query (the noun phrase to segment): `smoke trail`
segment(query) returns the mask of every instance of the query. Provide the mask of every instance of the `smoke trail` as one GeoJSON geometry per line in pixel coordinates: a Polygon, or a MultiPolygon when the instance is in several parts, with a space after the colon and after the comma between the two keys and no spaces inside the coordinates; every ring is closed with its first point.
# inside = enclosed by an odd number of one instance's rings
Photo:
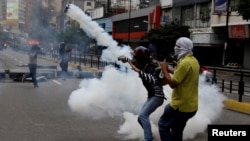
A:
{"type": "MultiPolygon", "coordinates": [[[[68,103],[72,111],[81,114],[84,118],[99,119],[106,117],[123,117],[125,121],[119,128],[117,132],[119,134],[125,139],[143,139],[143,133],[141,128],[137,121],[137,115],[142,105],[146,99],[146,90],[143,86],[141,81],[138,77],[138,74],[128,68],[127,74],[111,66],[107,66],[104,70],[101,79],[85,79],[81,81],[78,89],[72,92],[69,98],[68,103]]],[[[222,101],[226,98],[219,91],[216,85],[209,85],[205,83],[205,78],[201,74],[199,82],[199,109],[196,115],[188,122],[184,132],[184,139],[194,138],[197,134],[205,131],[208,124],[210,124],[219,117],[223,107],[222,101]]],[[[102,55],[105,60],[116,61],[119,55],[130,55],[131,48],[127,47],[119,47],[115,41],[99,27],[97,23],[93,21],[79,8],[71,4],[70,3],[67,15],[80,23],[81,28],[90,36],[96,39],[99,45],[107,46],[108,48],[102,55]]],[[[162,114],[165,105],[170,102],[170,99],[172,90],[168,85],[164,87],[164,91],[167,98],[163,105],[154,112],[151,116],[152,129],[157,141],[159,139],[157,124],[158,120],[162,114]]]]}
{"type": "Polygon", "coordinates": [[[119,47],[117,42],[106,32],[105,33],[104,29],[99,26],[97,22],[93,21],[92,21],[91,17],[90,17],[83,12],[80,8],[72,4],[69,4],[69,8],[66,14],[70,17],[75,20],[80,24],[80,28],[82,28],[86,33],[89,37],[96,39],[98,45],[109,47],[103,52],[102,57],[102,59],[106,61],[116,61],[118,56],[123,55],[128,56],[129,58],[131,50],[130,47],[127,46],[119,47]]]}

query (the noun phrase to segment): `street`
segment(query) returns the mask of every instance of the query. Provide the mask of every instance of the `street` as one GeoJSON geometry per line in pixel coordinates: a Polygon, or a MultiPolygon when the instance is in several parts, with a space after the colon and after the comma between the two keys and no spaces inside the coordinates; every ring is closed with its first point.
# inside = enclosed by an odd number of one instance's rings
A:
{"type": "Polygon", "coordinates": [[[230,139],[242,141],[249,141],[250,137],[250,39],[249,34],[250,16],[249,9],[250,1],[238,0],[198,0],[194,1],[180,0],[142,0],[138,1],[126,0],[93,0],[89,1],[53,0],[1,0],[0,13],[0,131],[0,141],[141,141],[145,140],[160,141],[165,134],[168,139],[170,134],[183,138],[183,141],[201,141],[226,140],[230,139]],[[153,96],[162,97],[163,104],[149,100],[153,96]],[[159,119],[169,118],[170,113],[173,118],[167,122],[160,120],[163,126],[159,127],[159,119]],[[162,80],[167,80],[166,84],[158,84],[162,80]],[[187,118],[194,113],[196,114],[186,122],[187,118]],[[177,71],[168,68],[171,64],[177,71]],[[127,57],[120,60],[121,55],[127,57]],[[159,65],[152,68],[153,63],[159,65]],[[166,107],[170,102],[171,108],[166,107]],[[163,71],[165,76],[160,77],[163,71]],[[147,102],[153,105],[148,107],[147,102]],[[155,110],[153,106],[159,106],[155,110]],[[159,128],[162,134],[159,136],[159,128]],[[167,63],[161,61],[166,59],[167,63]],[[177,133],[183,130],[182,134],[177,133]]]}
{"type": "MultiPolygon", "coordinates": [[[[84,118],[77,113],[72,112],[68,104],[69,97],[72,92],[78,88],[79,84],[82,79],[70,78],[64,81],[59,78],[47,79],[39,81],[39,88],[34,88],[32,83],[28,81],[22,82],[17,82],[7,78],[0,80],[0,122],[1,120],[0,129],[0,140],[3,141],[98,141],[102,140],[109,141],[124,141],[117,132],[124,119],[120,117],[115,117],[113,118],[109,117],[96,120],[94,119],[84,118]]],[[[28,71],[24,68],[20,68],[15,65],[18,63],[27,61],[27,57],[22,53],[9,50],[0,51],[1,65],[1,69],[5,69],[6,65],[10,70],[21,71],[28,71]]],[[[250,120],[249,115],[230,110],[223,108],[220,118],[210,124],[249,124],[250,120]]],[[[186,140],[189,141],[207,141],[207,130],[203,133],[199,133],[195,138],[186,140]]],[[[55,63],[40,59],[39,62],[43,65],[56,65],[55,63]]]]}
{"type": "MultiPolygon", "coordinates": [[[[117,131],[122,120],[118,118],[108,118],[99,120],[85,119],[75,113],[72,113],[67,103],[70,93],[77,88],[80,80],[76,79],[70,79],[66,81],[60,82],[60,80],[51,80],[44,82],[40,82],[38,88],[33,88],[32,84],[28,82],[21,83],[19,82],[14,82],[5,80],[0,83],[0,112],[1,114],[0,119],[1,123],[0,128],[0,140],[3,141],[72,141],[98,141],[102,140],[113,141],[122,141],[122,139],[118,137],[117,131]],[[55,83],[55,81],[62,83],[61,84],[55,83]]],[[[249,115],[240,113],[226,109],[224,108],[220,118],[212,124],[249,124],[250,120],[249,115]]],[[[189,139],[188,141],[207,141],[207,132],[199,134],[193,139],[189,139]]]]}
{"type": "Polygon", "coordinates": [[[33,88],[32,84],[28,82],[21,83],[17,82],[2,81],[0,85],[0,112],[1,114],[0,119],[1,123],[0,128],[0,140],[3,141],[72,141],[77,141],[90,140],[94,141],[103,140],[115,141],[119,140],[117,137],[116,131],[120,122],[119,119],[111,119],[94,120],[84,119],[80,116],[71,112],[67,103],[68,98],[70,93],[77,87],[79,80],[75,79],[71,79],[64,82],[60,85],[51,80],[46,82],[39,82],[39,88],[33,88]]]}

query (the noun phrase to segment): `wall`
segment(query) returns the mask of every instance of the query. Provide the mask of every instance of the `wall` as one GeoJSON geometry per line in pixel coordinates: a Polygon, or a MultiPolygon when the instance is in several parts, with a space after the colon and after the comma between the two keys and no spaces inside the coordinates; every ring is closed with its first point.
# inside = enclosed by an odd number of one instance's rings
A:
{"type": "MultiPolygon", "coordinates": [[[[231,16],[229,16],[228,26],[229,25],[237,25],[250,24],[250,21],[246,22],[248,21],[242,19],[242,16],[237,16],[239,15],[235,12],[233,12],[232,11],[231,16]]],[[[226,14],[217,15],[213,15],[212,13],[211,20],[211,25],[212,27],[221,26],[225,26],[226,24],[226,14]]]]}
{"type": "Polygon", "coordinates": [[[105,31],[111,33],[112,31],[112,24],[111,17],[107,18],[99,19],[95,20],[99,25],[103,27],[105,31]]]}
{"type": "Polygon", "coordinates": [[[161,5],[162,8],[167,8],[172,7],[173,3],[173,0],[161,0],[161,3],[160,1],[161,5]]]}

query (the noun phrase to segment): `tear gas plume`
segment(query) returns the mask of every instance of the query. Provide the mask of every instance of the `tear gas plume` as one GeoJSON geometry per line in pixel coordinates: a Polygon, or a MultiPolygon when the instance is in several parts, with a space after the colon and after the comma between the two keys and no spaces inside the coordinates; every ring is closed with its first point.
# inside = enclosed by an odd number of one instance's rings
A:
{"type": "Polygon", "coordinates": [[[65,9],[64,12],[71,18],[75,20],[80,24],[80,28],[84,30],[89,37],[96,39],[97,43],[97,45],[109,47],[103,51],[102,56],[101,56],[103,60],[112,62],[116,61],[118,56],[123,55],[130,57],[130,53],[131,51],[130,47],[127,46],[119,47],[117,42],[106,32],[104,30],[102,27],[100,27],[98,23],[94,21],[87,15],[78,7],[72,4],[68,4],[65,9]]]}
{"type": "MultiPolygon", "coordinates": [[[[119,127],[117,133],[121,135],[125,139],[143,139],[143,132],[141,127],[137,121],[137,115],[144,102],[146,101],[147,94],[146,90],[143,86],[141,81],[138,76],[138,74],[128,68],[128,66],[123,66],[128,70],[125,72],[117,69],[112,66],[108,66],[104,68],[102,76],[100,79],[95,78],[91,79],[83,79],[80,83],[78,88],[72,92],[68,100],[68,104],[72,111],[77,113],[86,118],[96,119],[96,120],[107,117],[113,118],[114,117],[123,117],[124,121],[119,127]]],[[[205,131],[208,124],[210,124],[219,117],[224,105],[222,102],[225,98],[223,94],[219,92],[219,88],[215,85],[207,84],[205,81],[205,76],[201,75],[199,82],[199,108],[197,113],[193,118],[189,120],[184,131],[184,139],[194,138],[197,134],[205,131]]],[[[78,21],[82,29],[90,36],[96,39],[99,45],[107,46],[109,48],[102,54],[104,59],[116,61],[119,55],[129,55],[131,50],[128,46],[124,48],[119,47],[115,41],[99,27],[97,23],[93,21],[79,8],[72,4],[71,3],[66,11],[66,14],[73,19],[78,21]]],[[[172,89],[167,84],[164,88],[164,92],[167,98],[163,104],[150,116],[153,133],[157,140],[159,140],[158,127],[157,123],[164,110],[165,105],[170,102],[172,89]]],[[[125,65],[128,63],[122,64],[120,65],[125,65]]]]}

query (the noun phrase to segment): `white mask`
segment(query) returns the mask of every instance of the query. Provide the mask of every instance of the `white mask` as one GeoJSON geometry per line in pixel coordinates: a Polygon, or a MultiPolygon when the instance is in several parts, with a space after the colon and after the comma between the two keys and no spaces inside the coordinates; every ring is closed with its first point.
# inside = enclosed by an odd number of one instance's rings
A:
{"type": "Polygon", "coordinates": [[[176,57],[177,55],[177,60],[178,60],[185,54],[189,53],[189,50],[182,48],[175,47],[174,49],[175,53],[176,57]]]}
{"type": "Polygon", "coordinates": [[[192,54],[192,47],[193,49],[192,41],[189,39],[185,37],[182,37],[178,39],[176,43],[176,46],[174,47],[175,55],[177,56],[177,60],[178,60],[185,54],[192,54]]]}
{"type": "Polygon", "coordinates": [[[181,49],[175,46],[174,49],[175,56],[177,56],[181,53],[181,49]]]}

